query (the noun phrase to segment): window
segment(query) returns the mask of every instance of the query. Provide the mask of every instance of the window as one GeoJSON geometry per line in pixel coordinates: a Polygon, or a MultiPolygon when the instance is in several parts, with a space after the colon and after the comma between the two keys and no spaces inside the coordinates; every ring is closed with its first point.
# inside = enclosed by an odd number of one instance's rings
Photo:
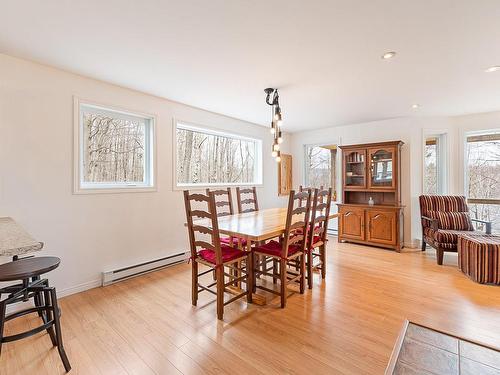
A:
{"type": "Polygon", "coordinates": [[[438,138],[436,137],[426,138],[425,142],[424,173],[424,186],[423,193],[427,195],[434,195],[438,194],[438,138]]]}
{"type": "Polygon", "coordinates": [[[472,217],[478,219],[488,221],[493,223],[492,230],[496,233],[500,233],[500,130],[481,134],[475,133],[467,135],[465,162],[466,162],[466,194],[468,198],[469,207],[472,217]]]}
{"type": "Polygon", "coordinates": [[[154,121],[153,117],[119,111],[89,104],[77,102],[78,114],[78,131],[74,133],[79,137],[74,149],[78,148],[78,153],[75,158],[77,162],[77,171],[76,192],[91,191],[109,191],[113,189],[153,189],[153,134],[154,121]]]}
{"type": "MultiPolygon", "coordinates": [[[[332,187],[333,192],[332,201],[337,201],[336,183],[337,173],[336,174],[337,145],[325,145],[321,146],[317,145],[305,145],[305,175],[304,182],[306,187],[319,188],[323,185],[323,188],[328,188],[332,187]]],[[[338,222],[336,218],[329,221],[328,232],[330,234],[337,234],[338,222]]],[[[336,205],[331,205],[331,213],[336,212],[337,209],[336,205]]]]}
{"type": "Polygon", "coordinates": [[[336,199],[336,163],[337,147],[334,145],[321,146],[313,145],[305,147],[305,185],[309,187],[318,188],[322,186],[326,188],[332,187],[334,191],[334,199],[336,199]]]}
{"type": "Polygon", "coordinates": [[[178,187],[197,185],[201,186],[224,185],[254,185],[262,183],[262,156],[262,142],[259,140],[232,134],[202,128],[182,123],[177,123],[175,131],[176,151],[176,159],[175,180],[178,187]]]}
{"type": "Polygon", "coordinates": [[[445,134],[426,136],[424,147],[424,159],[423,182],[423,194],[432,195],[445,194],[446,190],[445,165],[446,165],[445,139],[445,134]]]}

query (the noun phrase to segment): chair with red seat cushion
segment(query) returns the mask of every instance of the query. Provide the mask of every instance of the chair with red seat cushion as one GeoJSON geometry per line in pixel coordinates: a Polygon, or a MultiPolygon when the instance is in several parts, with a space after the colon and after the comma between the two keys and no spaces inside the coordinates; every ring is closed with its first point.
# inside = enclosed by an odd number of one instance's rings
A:
{"type": "Polygon", "coordinates": [[[286,305],[287,293],[287,285],[298,282],[300,293],[304,293],[305,281],[305,266],[306,234],[309,222],[311,191],[309,190],[300,193],[296,193],[292,190],[290,193],[285,226],[285,231],[279,242],[275,241],[271,241],[265,244],[256,246],[253,251],[254,255],[253,260],[260,258],[265,266],[270,258],[276,266],[279,264],[279,267],[273,267],[273,272],[269,273],[267,269],[262,269],[259,264],[253,264],[254,281],[258,275],[271,276],[275,282],[279,277],[280,283],[280,290],[279,292],[261,285],[253,284],[254,291],[258,288],[281,296],[281,306],[283,309],[286,305]],[[297,260],[299,264],[298,270],[294,270],[288,267],[288,265],[294,265],[297,260]],[[300,202],[305,200],[306,204],[302,206],[300,202]]]}
{"type": "Polygon", "coordinates": [[[309,227],[306,256],[307,279],[309,289],[311,289],[313,285],[313,267],[320,270],[322,279],[324,279],[326,275],[326,266],[327,262],[326,257],[326,253],[327,233],[332,195],[332,188],[324,190],[322,189],[315,189],[312,201],[312,206],[311,219],[309,227]],[[319,262],[314,264],[315,259],[319,260],[319,262]]]}
{"type": "Polygon", "coordinates": [[[217,295],[217,319],[223,319],[224,307],[224,295],[227,287],[237,282],[242,282],[246,284],[246,290],[230,299],[231,302],[247,295],[247,301],[252,302],[252,274],[250,266],[252,264],[250,252],[246,253],[236,248],[226,245],[222,246],[220,240],[218,226],[217,207],[214,193],[209,191],[207,195],[196,193],[191,195],[188,191],[184,191],[184,196],[192,264],[192,304],[196,306],[199,292],[208,291],[217,295]],[[199,283],[199,277],[215,271],[216,281],[210,285],[204,286],[199,283]],[[208,270],[198,273],[199,264],[207,266],[208,270]],[[237,270],[233,275],[224,271],[225,267],[230,267],[230,270],[237,270]],[[225,281],[225,276],[229,277],[229,283],[225,281]],[[209,289],[215,284],[216,290],[209,289]],[[197,207],[204,204],[205,209],[197,207]],[[244,260],[245,266],[241,266],[244,260]],[[200,223],[199,219],[204,219],[200,223]]]}
{"type": "MultiPolygon", "coordinates": [[[[314,188],[312,187],[305,187],[301,185],[299,185],[299,192],[308,191],[306,190],[311,190],[311,192],[314,192],[314,188]]],[[[323,190],[323,186],[322,184],[319,188],[319,190],[323,190]]],[[[311,206],[313,202],[313,199],[311,199],[311,206]]],[[[300,204],[301,206],[303,203],[303,201],[301,201],[300,204]]]]}
{"type": "MultiPolygon", "coordinates": [[[[280,256],[282,249],[282,245],[280,242],[273,240],[270,241],[258,247],[259,251],[260,252],[269,255],[277,257],[281,257],[280,256]]],[[[298,251],[300,251],[300,247],[296,245],[290,245],[288,248],[288,255],[290,256],[294,254],[298,251]]]]}
{"type": "MultiPolygon", "coordinates": [[[[231,261],[242,257],[242,251],[236,248],[228,246],[221,246],[222,263],[226,263],[231,261]]],[[[210,249],[203,249],[198,252],[198,256],[204,260],[212,264],[217,265],[217,256],[216,252],[210,249]]]]}
{"type": "MultiPolygon", "coordinates": [[[[226,189],[211,190],[207,188],[206,191],[207,195],[211,192],[214,194],[216,202],[215,202],[217,214],[217,217],[221,217],[235,214],[234,211],[232,198],[231,187],[226,189]]],[[[246,240],[233,237],[220,237],[221,245],[235,246],[241,249],[246,245],[246,240]]]]}
{"type": "Polygon", "coordinates": [[[250,188],[244,188],[236,187],[237,202],[238,208],[238,213],[244,213],[258,211],[259,209],[256,187],[255,186],[250,188]]]}
{"type": "Polygon", "coordinates": [[[472,220],[483,224],[487,233],[491,233],[491,223],[476,219],[471,219],[465,197],[460,196],[420,195],[419,200],[421,213],[422,233],[422,251],[426,250],[426,243],[435,248],[437,253],[437,262],[440,266],[443,262],[444,251],[457,252],[458,235],[462,233],[473,233],[474,229],[472,220]]]}

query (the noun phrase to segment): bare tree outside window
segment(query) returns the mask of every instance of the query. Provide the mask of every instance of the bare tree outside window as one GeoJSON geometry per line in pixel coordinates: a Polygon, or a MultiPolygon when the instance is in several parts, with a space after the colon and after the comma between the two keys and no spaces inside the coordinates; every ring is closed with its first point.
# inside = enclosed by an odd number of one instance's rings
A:
{"type": "Polygon", "coordinates": [[[332,187],[333,191],[334,199],[336,199],[336,161],[337,149],[335,145],[330,145],[328,146],[306,146],[305,153],[306,151],[305,160],[305,184],[310,187],[317,188],[322,187],[327,188],[332,187]]]}
{"type": "Polygon", "coordinates": [[[85,104],[80,104],[80,111],[80,184],[82,188],[108,188],[138,186],[146,187],[152,184],[151,136],[152,118],[129,114],[85,104]]]}
{"type": "Polygon", "coordinates": [[[308,146],[306,150],[306,158],[307,156],[306,165],[306,186],[318,188],[321,186],[330,187],[332,180],[331,174],[332,172],[331,150],[329,149],[317,146],[308,146]]]}
{"type": "Polygon", "coordinates": [[[202,185],[217,184],[260,183],[257,164],[260,141],[228,135],[221,135],[178,125],[176,130],[177,150],[177,181],[178,185],[187,184],[198,184],[202,185]]]}
{"type": "Polygon", "coordinates": [[[494,133],[468,137],[466,154],[467,162],[467,179],[469,206],[471,214],[474,218],[493,222],[493,232],[500,233],[500,133],[494,133]]]}
{"type": "Polygon", "coordinates": [[[438,194],[438,142],[436,138],[430,138],[426,139],[424,155],[424,161],[425,165],[424,174],[424,194],[430,195],[434,195],[438,194]]]}

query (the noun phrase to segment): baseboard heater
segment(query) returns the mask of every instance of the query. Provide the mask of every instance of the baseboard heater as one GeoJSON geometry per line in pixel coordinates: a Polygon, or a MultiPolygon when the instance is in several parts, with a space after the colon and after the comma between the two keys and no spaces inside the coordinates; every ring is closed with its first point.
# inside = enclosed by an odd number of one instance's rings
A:
{"type": "Polygon", "coordinates": [[[103,272],[103,276],[102,285],[105,286],[127,279],[134,277],[163,268],[184,262],[189,258],[189,254],[183,252],[162,258],[123,268],[111,271],[103,272]]]}

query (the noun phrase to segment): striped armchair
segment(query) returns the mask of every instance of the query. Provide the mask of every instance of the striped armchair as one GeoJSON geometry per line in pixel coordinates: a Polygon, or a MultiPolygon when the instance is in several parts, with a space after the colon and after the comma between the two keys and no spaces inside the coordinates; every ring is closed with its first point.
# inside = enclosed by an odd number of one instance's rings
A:
{"type": "Polygon", "coordinates": [[[457,252],[458,234],[465,232],[473,232],[474,228],[472,222],[473,221],[479,222],[485,224],[487,234],[491,234],[491,223],[475,219],[471,219],[467,205],[465,196],[445,196],[421,195],[419,198],[421,214],[422,232],[423,237],[422,242],[422,251],[426,250],[426,243],[435,248],[437,253],[437,262],[440,266],[443,262],[444,251],[457,252]]]}

